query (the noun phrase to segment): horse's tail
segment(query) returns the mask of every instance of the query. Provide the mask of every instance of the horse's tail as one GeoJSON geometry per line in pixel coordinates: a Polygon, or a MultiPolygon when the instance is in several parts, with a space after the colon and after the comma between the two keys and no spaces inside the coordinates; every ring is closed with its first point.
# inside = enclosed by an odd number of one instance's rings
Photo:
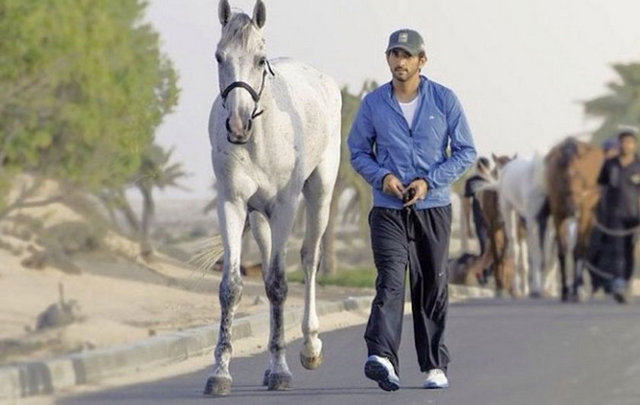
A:
{"type": "Polygon", "coordinates": [[[220,260],[224,252],[224,248],[221,235],[216,235],[203,241],[196,253],[186,262],[195,265],[200,272],[205,273],[211,270],[216,263],[220,260]]]}

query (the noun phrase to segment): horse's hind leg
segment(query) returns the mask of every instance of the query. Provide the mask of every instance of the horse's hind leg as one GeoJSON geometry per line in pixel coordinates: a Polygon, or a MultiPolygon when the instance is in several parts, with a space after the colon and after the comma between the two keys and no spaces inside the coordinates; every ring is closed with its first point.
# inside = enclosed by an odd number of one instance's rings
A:
{"type": "Polygon", "coordinates": [[[301,251],[301,258],[305,279],[305,307],[302,325],[303,339],[303,346],[300,353],[301,364],[307,369],[314,369],[320,366],[323,360],[322,351],[322,342],[318,337],[319,322],[316,311],[316,294],[315,290],[317,269],[320,261],[320,244],[328,223],[336,170],[331,167],[321,165],[313,172],[304,185],[303,191],[307,208],[307,227],[301,251]]]}
{"type": "Polygon", "coordinates": [[[224,247],[224,264],[222,280],[220,284],[219,295],[221,310],[221,317],[218,340],[215,350],[215,365],[213,374],[207,378],[204,395],[226,395],[230,393],[232,380],[229,370],[229,364],[232,352],[231,335],[233,318],[241,297],[242,287],[242,281],[240,271],[240,260],[242,237],[246,216],[246,210],[244,206],[226,201],[220,201],[218,210],[224,247]]]}
{"type": "Polygon", "coordinates": [[[264,276],[266,292],[270,302],[270,336],[269,341],[270,361],[269,372],[266,380],[269,390],[284,390],[290,387],[292,376],[286,361],[285,350],[284,323],[283,311],[288,289],[285,273],[285,247],[295,216],[295,199],[290,199],[280,203],[273,212],[270,220],[272,247],[268,270],[264,276]]]}

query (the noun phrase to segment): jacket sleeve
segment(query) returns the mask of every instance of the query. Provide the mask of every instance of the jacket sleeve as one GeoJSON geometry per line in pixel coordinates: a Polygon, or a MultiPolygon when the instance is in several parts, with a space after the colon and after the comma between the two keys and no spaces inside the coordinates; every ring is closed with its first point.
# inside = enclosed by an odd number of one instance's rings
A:
{"type": "Polygon", "coordinates": [[[382,189],[382,181],[385,175],[391,173],[390,171],[381,167],[377,160],[374,150],[376,139],[376,132],[371,118],[372,111],[366,97],[361,104],[348,136],[347,142],[351,155],[350,160],[353,168],[373,187],[377,189],[382,189]]]}
{"type": "Polygon", "coordinates": [[[430,188],[436,188],[448,186],[463,174],[471,165],[474,161],[477,153],[472,139],[471,132],[462,108],[456,96],[451,92],[449,92],[445,103],[449,143],[451,151],[451,155],[443,162],[438,165],[427,174],[426,179],[430,188]]]}
{"type": "Polygon", "coordinates": [[[597,178],[597,183],[602,186],[604,186],[608,185],[609,181],[609,167],[610,165],[608,159],[603,165],[599,173],[598,180],[597,178]]]}

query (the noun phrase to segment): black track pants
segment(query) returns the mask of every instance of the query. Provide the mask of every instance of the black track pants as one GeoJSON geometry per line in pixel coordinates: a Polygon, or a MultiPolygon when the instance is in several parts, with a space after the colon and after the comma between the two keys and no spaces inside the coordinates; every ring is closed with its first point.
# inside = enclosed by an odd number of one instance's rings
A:
{"type": "Polygon", "coordinates": [[[424,372],[436,367],[446,371],[449,360],[448,350],[444,344],[444,334],[448,302],[447,285],[447,265],[451,220],[451,206],[417,210],[406,208],[402,210],[374,207],[370,213],[369,220],[374,261],[377,269],[376,292],[365,334],[365,339],[369,355],[377,355],[389,358],[398,373],[399,369],[398,352],[401,338],[404,302],[405,280],[405,270],[409,268],[409,275],[414,328],[415,345],[420,369],[424,372]]]}

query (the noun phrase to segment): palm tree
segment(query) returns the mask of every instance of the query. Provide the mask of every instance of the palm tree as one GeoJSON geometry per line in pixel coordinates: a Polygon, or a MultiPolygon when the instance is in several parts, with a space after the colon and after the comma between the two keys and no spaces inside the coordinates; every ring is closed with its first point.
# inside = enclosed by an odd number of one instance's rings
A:
{"type": "Polygon", "coordinates": [[[612,67],[619,76],[619,80],[607,84],[609,93],[584,103],[585,112],[588,116],[599,117],[604,119],[599,129],[594,133],[592,141],[598,144],[614,134],[620,125],[625,125],[640,126],[640,63],[630,63],[628,64],[614,64],[612,67]]]}
{"type": "Polygon", "coordinates": [[[155,213],[155,203],[153,197],[153,189],[164,189],[169,187],[186,189],[178,183],[178,180],[188,175],[183,169],[182,163],[171,163],[171,159],[174,149],[165,150],[161,147],[155,144],[150,144],[148,148],[143,152],[140,166],[135,177],[134,185],[140,192],[143,198],[142,213],[138,231],[139,235],[140,252],[143,257],[148,257],[152,255],[153,251],[149,238],[149,230],[151,222],[155,213]]]}
{"type": "Polygon", "coordinates": [[[358,95],[350,94],[346,86],[341,90],[342,98],[341,151],[341,157],[337,180],[332,199],[328,226],[323,239],[323,247],[324,253],[321,268],[322,274],[333,274],[337,272],[334,243],[336,222],[338,214],[338,203],[343,193],[350,189],[353,193],[349,205],[352,216],[357,211],[360,233],[366,242],[368,238],[367,214],[371,206],[371,193],[369,185],[352,168],[350,164],[350,153],[346,142],[348,134],[363,96],[379,86],[373,81],[366,81],[358,95]]]}

